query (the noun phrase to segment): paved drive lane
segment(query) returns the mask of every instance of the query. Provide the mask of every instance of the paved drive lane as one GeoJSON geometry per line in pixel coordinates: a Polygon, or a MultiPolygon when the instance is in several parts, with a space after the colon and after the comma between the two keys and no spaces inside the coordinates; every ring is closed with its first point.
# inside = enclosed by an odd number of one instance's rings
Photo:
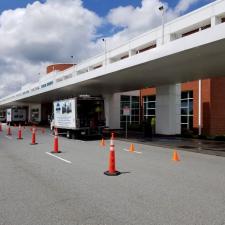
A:
{"type": "Polygon", "coordinates": [[[5,131],[0,133],[0,225],[106,225],[210,225],[220,225],[225,224],[225,158],[190,152],[180,151],[181,162],[177,163],[171,161],[172,149],[136,144],[134,149],[143,153],[141,154],[130,153],[123,150],[129,147],[128,143],[121,141],[116,141],[117,169],[124,173],[117,177],[107,177],[103,173],[107,168],[108,159],[109,141],[105,141],[108,147],[104,148],[99,147],[99,141],[89,141],[83,142],[60,137],[59,146],[63,153],[58,156],[72,163],[68,163],[45,153],[52,150],[53,137],[48,133],[42,134],[39,130],[37,138],[38,145],[33,146],[29,145],[31,138],[30,130],[26,129],[24,139],[20,141],[16,140],[14,127],[12,139],[5,137],[5,131]]]}

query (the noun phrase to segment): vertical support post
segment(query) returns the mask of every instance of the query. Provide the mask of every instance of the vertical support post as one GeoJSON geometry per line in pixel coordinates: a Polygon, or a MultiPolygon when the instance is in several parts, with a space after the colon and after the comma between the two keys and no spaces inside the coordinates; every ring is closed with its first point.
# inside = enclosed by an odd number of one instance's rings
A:
{"type": "Polygon", "coordinates": [[[128,121],[128,116],[126,114],[126,126],[125,137],[127,140],[127,121],[128,123],[127,119],[128,121]]]}
{"type": "Polygon", "coordinates": [[[181,102],[180,98],[181,94],[180,84],[173,84],[169,85],[165,85],[156,87],[156,134],[171,135],[181,134],[180,115],[181,102]]]}
{"type": "Polygon", "coordinates": [[[198,89],[199,93],[198,94],[198,100],[199,98],[198,104],[199,102],[198,107],[198,135],[200,136],[202,133],[202,114],[201,116],[202,112],[201,108],[202,102],[202,95],[201,91],[202,87],[202,82],[200,79],[198,83],[199,84],[198,89]]]}
{"type": "Polygon", "coordinates": [[[165,10],[163,5],[159,7],[159,9],[161,12],[162,26],[162,43],[161,43],[163,46],[164,42],[164,23],[165,25],[164,18],[165,10]]]}
{"type": "Polygon", "coordinates": [[[162,10],[162,46],[164,43],[164,32],[165,28],[164,25],[165,27],[164,22],[164,10],[162,10]]]}

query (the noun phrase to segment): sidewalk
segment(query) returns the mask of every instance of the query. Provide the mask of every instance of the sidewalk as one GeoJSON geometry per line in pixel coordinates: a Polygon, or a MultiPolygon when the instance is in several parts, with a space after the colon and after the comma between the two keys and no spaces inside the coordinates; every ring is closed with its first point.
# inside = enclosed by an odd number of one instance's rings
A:
{"type": "Polygon", "coordinates": [[[142,132],[129,132],[128,135],[128,139],[125,139],[125,135],[121,130],[118,135],[118,139],[134,143],[139,143],[147,145],[164,147],[174,149],[174,148],[182,150],[200,153],[205,154],[221,156],[225,157],[225,142],[223,141],[219,141],[207,140],[199,139],[185,138],[173,136],[155,136],[152,138],[144,138],[142,132]]]}

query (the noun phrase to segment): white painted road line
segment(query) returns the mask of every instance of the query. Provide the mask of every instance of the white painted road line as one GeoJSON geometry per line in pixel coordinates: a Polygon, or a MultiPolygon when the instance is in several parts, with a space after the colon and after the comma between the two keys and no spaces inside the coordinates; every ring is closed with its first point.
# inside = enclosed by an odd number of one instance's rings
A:
{"type": "MultiPolygon", "coordinates": [[[[136,151],[132,151],[134,152],[130,152],[132,153],[142,154],[142,152],[136,151]]],[[[122,149],[125,151],[129,152],[131,151],[127,149],[122,149]]]]}
{"type": "Polygon", "coordinates": [[[10,136],[5,135],[6,138],[11,140],[14,139],[10,136]]]}
{"type": "Polygon", "coordinates": [[[48,152],[45,153],[47,154],[61,160],[67,163],[71,164],[72,162],[57,156],[48,152]]]}

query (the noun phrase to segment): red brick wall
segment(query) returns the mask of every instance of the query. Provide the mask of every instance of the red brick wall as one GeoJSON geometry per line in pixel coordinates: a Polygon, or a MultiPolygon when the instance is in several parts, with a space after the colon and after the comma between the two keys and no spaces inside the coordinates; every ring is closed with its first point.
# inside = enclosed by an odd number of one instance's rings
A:
{"type": "MultiPolygon", "coordinates": [[[[156,95],[156,88],[148,88],[140,90],[140,96],[143,101],[143,97],[143,96],[152,95],[156,95]]],[[[141,103],[141,107],[143,107],[143,102],[142,100],[141,103]]]]}
{"type": "Polygon", "coordinates": [[[73,66],[73,64],[52,64],[54,65],[49,65],[47,68],[47,74],[50,73],[55,70],[59,71],[63,71],[73,66]]]}
{"type": "Polygon", "coordinates": [[[211,103],[210,120],[211,124],[210,129],[210,134],[217,135],[225,135],[225,78],[216,78],[211,80],[211,99],[212,99],[211,103]]]}
{"type": "MultiPolygon", "coordinates": [[[[211,115],[211,79],[206,79],[208,80],[202,80],[202,134],[207,134],[207,135],[211,134],[210,130],[211,124],[211,119],[210,121],[211,115]]],[[[198,117],[198,114],[197,115],[198,117]]]]}
{"type": "MultiPolygon", "coordinates": [[[[214,135],[225,134],[225,78],[218,78],[214,79],[208,79],[202,80],[202,134],[214,135]]],[[[197,134],[198,128],[198,100],[199,102],[198,95],[198,81],[193,81],[181,84],[181,90],[184,91],[193,90],[193,95],[194,99],[193,106],[193,127],[197,134]]],[[[148,95],[156,95],[156,88],[148,88],[141,90],[141,97],[148,95]]],[[[143,102],[141,105],[143,106],[143,102]]]]}

